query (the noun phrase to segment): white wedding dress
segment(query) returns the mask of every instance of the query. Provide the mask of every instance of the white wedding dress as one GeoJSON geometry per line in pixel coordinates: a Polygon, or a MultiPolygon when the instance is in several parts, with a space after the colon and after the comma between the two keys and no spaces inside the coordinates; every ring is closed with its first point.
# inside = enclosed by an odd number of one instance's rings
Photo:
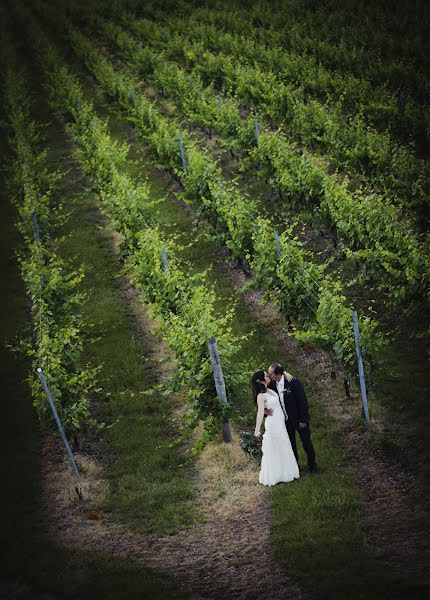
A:
{"type": "Polygon", "coordinates": [[[278,395],[272,390],[268,389],[265,395],[265,407],[273,410],[273,415],[266,415],[265,426],[265,432],[262,439],[262,453],[263,453],[259,478],[259,482],[266,486],[271,486],[281,482],[288,482],[293,480],[299,478],[299,469],[292,449],[290,440],[286,429],[284,413],[282,409],[278,395]]]}

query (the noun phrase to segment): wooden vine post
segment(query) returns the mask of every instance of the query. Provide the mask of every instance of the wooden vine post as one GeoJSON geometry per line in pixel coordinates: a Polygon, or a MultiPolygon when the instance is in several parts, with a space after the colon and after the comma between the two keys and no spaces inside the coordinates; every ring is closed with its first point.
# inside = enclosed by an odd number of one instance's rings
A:
{"type": "Polygon", "coordinates": [[[45,379],[42,369],[39,367],[37,371],[42,387],[46,395],[48,400],[55,420],[61,437],[65,448],[72,468],[75,474],[79,479],[80,473],[75,461],[73,454],[68,442],[61,422],[58,415],[54,402],[53,398],[45,379]]]}
{"type": "Polygon", "coordinates": [[[362,355],[359,340],[359,332],[358,313],[354,309],[353,314],[353,320],[354,332],[356,351],[358,363],[358,368],[363,410],[364,416],[367,423],[370,423],[370,418],[369,413],[364,371],[362,355]]]}
{"type": "MultiPolygon", "coordinates": [[[[224,378],[216,341],[213,337],[207,340],[213,369],[215,386],[216,388],[217,396],[225,405],[228,402],[227,397],[224,378]]],[[[229,424],[227,422],[222,424],[223,441],[226,443],[232,443],[232,438],[229,424]]]]}
{"type": "Polygon", "coordinates": [[[182,134],[181,132],[178,132],[178,138],[180,153],[182,162],[182,166],[184,171],[187,171],[188,165],[188,164],[185,152],[182,134]]]}

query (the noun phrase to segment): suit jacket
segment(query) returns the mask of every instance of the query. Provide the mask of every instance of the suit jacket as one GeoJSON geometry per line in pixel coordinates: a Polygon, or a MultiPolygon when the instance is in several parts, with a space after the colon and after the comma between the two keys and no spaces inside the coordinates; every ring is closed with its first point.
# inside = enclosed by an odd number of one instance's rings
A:
{"type": "MultiPolygon", "coordinates": [[[[302,384],[299,379],[293,378],[291,382],[284,380],[284,406],[290,422],[297,429],[299,422],[309,423],[310,419],[308,402],[307,397],[302,384]]],[[[269,385],[270,389],[271,389],[278,393],[276,382],[272,381],[269,385]]]]}

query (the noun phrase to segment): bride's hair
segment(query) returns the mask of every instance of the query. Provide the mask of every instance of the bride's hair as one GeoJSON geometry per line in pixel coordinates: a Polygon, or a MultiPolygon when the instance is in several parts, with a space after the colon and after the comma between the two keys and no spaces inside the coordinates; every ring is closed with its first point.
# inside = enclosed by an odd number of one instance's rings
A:
{"type": "Polygon", "coordinates": [[[265,373],[263,370],[259,370],[252,375],[251,382],[253,398],[256,403],[258,394],[266,392],[267,388],[265,381],[265,373]]]}

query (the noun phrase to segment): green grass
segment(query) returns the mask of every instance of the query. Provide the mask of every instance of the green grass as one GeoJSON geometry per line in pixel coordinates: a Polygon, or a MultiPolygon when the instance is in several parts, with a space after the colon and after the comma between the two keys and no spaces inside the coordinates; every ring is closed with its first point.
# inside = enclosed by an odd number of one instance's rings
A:
{"type": "MultiPolygon", "coordinates": [[[[394,341],[387,349],[374,377],[375,386],[371,397],[381,417],[382,427],[381,434],[373,440],[376,449],[400,462],[406,470],[410,470],[410,466],[414,464],[414,473],[423,489],[429,507],[428,499],[430,492],[430,438],[428,434],[430,427],[430,413],[428,409],[430,393],[430,373],[428,357],[430,352],[429,341],[424,339],[418,339],[411,334],[414,323],[401,322],[401,330],[394,341]]],[[[421,315],[424,323],[425,316],[421,315]]]]}
{"type": "MultiPolygon", "coordinates": [[[[313,437],[318,454],[318,461],[322,468],[321,473],[313,476],[307,474],[301,477],[299,484],[275,488],[272,495],[272,517],[271,534],[274,556],[296,579],[316,592],[318,598],[336,599],[353,598],[403,598],[411,586],[409,579],[400,573],[396,574],[392,567],[385,565],[365,546],[362,525],[363,506],[353,470],[348,465],[347,454],[336,439],[336,432],[333,427],[331,435],[327,435],[324,442],[318,434],[313,437]]],[[[321,425],[317,423],[314,430],[317,434],[321,425]]]]}

